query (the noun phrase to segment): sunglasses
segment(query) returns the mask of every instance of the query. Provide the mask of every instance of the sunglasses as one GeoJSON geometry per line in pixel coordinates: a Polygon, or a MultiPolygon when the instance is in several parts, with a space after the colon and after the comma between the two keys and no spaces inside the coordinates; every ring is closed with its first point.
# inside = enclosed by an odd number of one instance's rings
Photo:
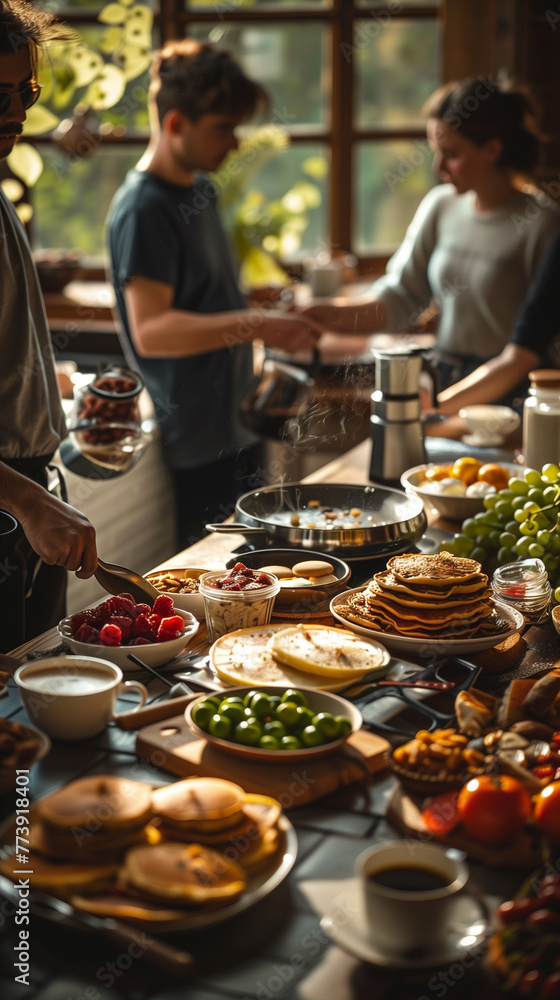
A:
{"type": "Polygon", "coordinates": [[[0,90],[0,115],[3,115],[9,108],[15,95],[19,94],[24,109],[27,110],[35,104],[39,98],[42,86],[34,82],[26,82],[15,90],[11,91],[0,90]]]}

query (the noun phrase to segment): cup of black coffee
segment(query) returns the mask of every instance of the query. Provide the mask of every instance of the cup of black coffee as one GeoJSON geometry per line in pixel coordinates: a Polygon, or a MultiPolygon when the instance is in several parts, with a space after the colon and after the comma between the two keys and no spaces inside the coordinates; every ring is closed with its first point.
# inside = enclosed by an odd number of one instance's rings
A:
{"type": "Polygon", "coordinates": [[[372,939],[375,944],[387,951],[404,953],[437,949],[442,938],[450,913],[467,882],[469,874],[467,866],[435,845],[408,840],[388,842],[372,847],[361,854],[356,861],[356,874],[363,884],[366,917],[372,939]]]}

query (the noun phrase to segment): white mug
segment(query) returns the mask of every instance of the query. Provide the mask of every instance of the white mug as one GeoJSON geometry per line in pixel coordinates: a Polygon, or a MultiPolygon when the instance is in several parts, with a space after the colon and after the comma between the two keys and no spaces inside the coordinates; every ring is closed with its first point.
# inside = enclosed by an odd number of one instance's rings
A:
{"type": "Polygon", "coordinates": [[[344,268],[344,261],[339,258],[328,258],[322,259],[321,255],[317,258],[309,258],[304,264],[304,271],[305,277],[310,286],[312,297],[327,297],[336,295],[341,286],[344,268]]]}
{"type": "Polygon", "coordinates": [[[420,949],[435,949],[443,936],[450,913],[459,893],[463,891],[469,876],[468,868],[463,862],[451,857],[439,846],[404,840],[384,843],[366,850],[357,858],[355,871],[363,886],[366,918],[372,940],[386,951],[403,953],[420,949]]]}
{"type": "Polygon", "coordinates": [[[95,657],[69,655],[28,662],[19,667],[14,675],[24,707],[31,722],[54,739],[67,740],[87,739],[103,731],[109,721],[116,717],[115,704],[120,693],[133,690],[139,694],[140,702],[131,711],[138,711],[146,703],[148,692],[142,683],[135,681],[124,681],[121,669],[111,662],[95,657]]]}

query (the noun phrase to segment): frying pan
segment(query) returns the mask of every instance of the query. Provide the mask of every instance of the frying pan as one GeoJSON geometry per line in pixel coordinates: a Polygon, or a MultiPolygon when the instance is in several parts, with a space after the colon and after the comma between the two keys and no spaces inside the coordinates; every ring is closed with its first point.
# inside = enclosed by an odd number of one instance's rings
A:
{"type": "Polygon", "coordinates": [[[421,499],[396,490],[370,485],[365,487],[343,484],[304,484],[296,482],[267,487],[246,493],[236,501],[236,523],[206,524],[207,530],[224,533],[241,533],[247,536],[258,536],[259,543],[269,548],[296,547],[318,550],[345,559],[366,559],[405,550],[424,533],[427,523],[421,499]],[[340,527],[307,527],[303,524],[291,525],[290,518],[296,512],[312,513],[306,510],[310,501],[319,501],[322,506],[345,511],[354,508],[361,510],[362,516],[356,526],[340,527]]]}

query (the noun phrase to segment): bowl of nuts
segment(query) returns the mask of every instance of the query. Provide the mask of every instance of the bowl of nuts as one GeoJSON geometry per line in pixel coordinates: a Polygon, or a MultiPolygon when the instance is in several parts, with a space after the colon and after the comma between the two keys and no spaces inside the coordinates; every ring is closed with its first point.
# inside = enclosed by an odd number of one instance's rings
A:
{"type": "Polygon", "coordinates": [[[415,738],[397,747],[387,754],[387,763],[404,786],[411,791],[427,795],[432,795],[461,788],[466,781],[484,772],[484,755],[469,745],[469,737],[451,728],[446,729],[424,730],[418,731],[415,738]]]}
{"type": "Polygon", "coordinates": [[[51,741],[47,735],[35,727],[27,723],[23,724],[16,721],[0,718],[0,796],[14,791],[16,787],[16,770],[21,769],[27,770],[48,753],[51,747],[51,741]]]}
{"type": "Polygon", "coordinates": [[[202,574],[207,573],[208,569],[188,567],[168,567],[146,574],[145,578],[159,591],[171,597],[176,608],[189,612],[200,621],[204,621],[205,617],[204,604],[204,598],[199,592],[199,579],[202,574]]]}

